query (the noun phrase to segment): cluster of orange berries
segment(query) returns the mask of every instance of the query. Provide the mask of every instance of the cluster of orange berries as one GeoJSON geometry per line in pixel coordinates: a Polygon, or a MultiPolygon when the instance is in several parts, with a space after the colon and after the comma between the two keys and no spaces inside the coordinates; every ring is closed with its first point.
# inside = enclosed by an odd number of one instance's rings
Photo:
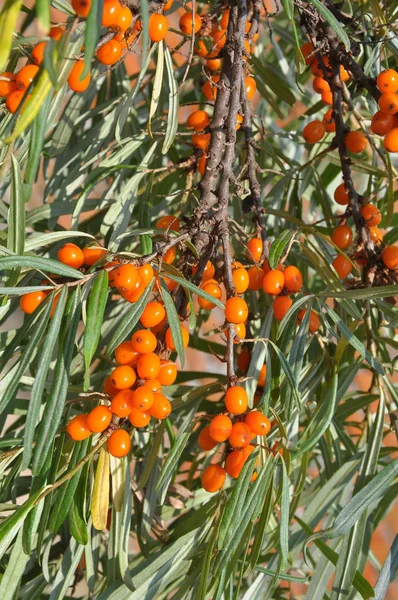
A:
{"type": "Polygon", "coordinates": [[[371,122],[371,131],[377,135],[384,136],[384,148],[389,152],[398,152],[398,72],[393,69],[388,69],[381,72],[377,78],[377,86],[381,93],[380,97],[378,101],[379,109],[374,115],[371,122]]]}

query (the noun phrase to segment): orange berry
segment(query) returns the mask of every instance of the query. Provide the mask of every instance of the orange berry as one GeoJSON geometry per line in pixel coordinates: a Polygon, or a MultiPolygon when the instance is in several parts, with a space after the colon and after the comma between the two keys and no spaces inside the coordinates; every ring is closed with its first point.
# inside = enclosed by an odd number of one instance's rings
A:
{"type": "Polygon", "coordinates": [[[266,364],[264,364],[261,369],[259,373],[258,380],[258,386],[260,387],[264,387],[266,383],[266,377],[267,371],[266,364]]]}
{"type": "Polygon", "coordinates": [[[336,189],[334,193],[334,199],[338,205],[347,205],[349,202],[349,194],[347,189],[344,184],[345,183],[341,183],[336,189]]]}
{"type": "Polygon", "coordinates": [[[162,386],[159,380],[158,379],[154,379],[152,380],[146,380],[143,385],[142,387],[144,387],[148,390],[153,391],[151,392],[156,393],[161,392],[162,386]]]}
{"type": "Polygon", "coordinates": [[[206,264],[205,268],[202,275],[202,282],[205,282],[213,278],[213,277],[215,273],[215,268],[212,262],[209,259],[206,264]]]}
{"type": "Polygon", "coordinates": [[[141,279],[143,283],[144,287],[147,287],[152,280],[154,275],[154,271],[151,265],[150,264],[146,264],[144,265],[143,265],[137,269],[138,275],[141,279]]]}
{"type": "Polygon", "coordinates": [[[176,257],[176,248],[177,247],[173,246],[167,250],[163,256],[162,261],[167,264],[172,264],[174,261],[176,257]]]}
{"type": "Polygon", "coordinates": [[[249,281],[248,289],[252,291],[257,291],[262,288],[262,284],[264,277],[264,272],[261,268],[253,266],[247,270],[249,281]]]}
{"type": "Polygon", "coordinates": [[[350,78],[350,76],[346,69],[345,69],[343,65],[340,65],[340,80],[343,82],[348,81],[350,78]]]}
{"type": "Polygon", "coordinates": [[[166,314],[164,307],[160,302],[154,301],[148,303],[145,308],[143,313],[140,318],[140,322],[145,328],[149,328],[154,327],[160,323],[164,318],[166,314]]]}
{"type": "Polygon", "coordinates": [[[206,99],[210,101],[215,100],[217,95],[217,85],[220,79],[220,75],[214,75],[210,78],[211,79],[206,81],[204,85],[202,87],[202,91],[206,99]]]}
{"type": "MultiPolygon", "coordinates": [[[[393,153],[398,152],[398,128],[396,127],[395,127],[389,131],[386,135],[384,139],[384,147],[388,152],[392,152],[393,153]]],[[[7,99],[11,97],[11,93],[10,95],[7,99]]],[[[14,95],[17,92],[13,92],[14,95]]]]}
{"type": "Polygon", "coordinates": [[[180,17],[179,24],[180,31],[186,35],[192,35],[192,33],[197,34],[200,30],[202,26],[202,20],[200,16],[196,13],[193,18],[193,12],[186,12],[180,17]]]}
{"type": "Polygon", "coordinates": [[[84,68],[84,60],[76,61],[68,78],[68,84],[71,89],[76,92],[84,92],[88,87],[90,83],[91,76],[89,72],[82,80],[81,78],[84,68]]]}
{"type": "Polygon", "coordinates": [[[152,405],[154,401],[154,395],[153,391],[144,386],[139,386],[133,393],[132,400],[132,404],[133,408],[142,411],[148,411],[152,405]]]}
{"type": "Polygon", "coordinates": [[[207,68],[211,71],[216,71],[221,70],[222,64],[222,59],[213,58],[211,59],[206,60],[205,64],[207,68]]]}
{"type": "Polygon", "coordinates": [[[133,407],[133,397],[134,393],[129,389],[121,389],[113,398],[111,402],[110,408],[112,412],[117,416],[123,418],[129,415],[133,407]]]}
{"type": "Polygon", "coordinates": [[[161,217],[156,223],[156,227],[158,228],[165,229],[169,229],[177,232],[180,231],[180,224],[178,218],[174,216],[170,215],[168,215],[161,217]]]}
{"type": "Polygon", "coordinates": [[[325,127],[321,120],[314,120],[307,124],[304,128],[302,133],[304,138],[306,142],[311,144],[319,142],[323,138],[325,134],[325,127]]]}
{"type": "Polygon", "coordinates": [[[352,269],[352,265],[350,261],[342,254],[337,255],[332,264],[338,275],[340,279],[344,279],[351,273],[352,269]]]}
{"type": "MultiPolygon", "coordinates": [[[[235,338],[239,338],[238,339],[234,339],[234,343],[240,343],[240,340],[244,339],[246,336],[246,327],[245,323],[240,323],[238,324],[233,324],[234,334],[235,332],[235,338]]],[[[227,338],[228,336],[228,330],[226,330],[225,334],[227,338]]]]}
{"type": "Polygon", "coordinates": [[[167,18],[160,14],[154,13],[149,17],[148,27],[149,29],[149,37],[152,42],[158,42],[162,41],[165,37],[167,33],[168,29],[168,23],[167,18]]]}
{"type": "Polygon", "coordinates": [[[114,24],[113,29],[123,34],[125,32],[130,28],[132,22],[133,16],[131,10],[127,6],[121,5],[120,11],[119,11],[116,19],[116,23],[114,24]]]}
{"type": "Polygon", "coordinates": [[[142,411],[134,407],[128,416],[130,422],[134,427],[139,428],[146,427],[149,423],[151,419],[151,415],[149,411],[142,411]]]}
{"type": "Polygon", "coordinates": [[[115,64],[120,58],[122,54],[122,47],[120,43],[114,39],[111,39],[98,48],[96,55],[97,58],[100,63],[109,66],[115,64]]]}
{"type": "Polygon", "coordinates": [[[60,27],[56,26],[52,26],[49,33],[49,37],[56,40],[57,41],[59,41],[62,36],[64,32],[64,29],[60,27]]]}
{"type": "Polygon", "coordinates": [[[156,349],[157,343],[157,338],[152,332],[145,329],[134,332],[132,339],[132,343],[134,351],[138,353],[143,354],[152,353],[156,349]]]}
{"type": "Polygon", "coordinates": [[[114,284],[120,292],[126,292],[133,291],[138,277],[138,273],[136,267],[131,264],[124,264],[119,267],[114,271],[113,276],[114,284]]]}
{"type": "Polygon", "coordinates": [[[283,273],[277,269],[274,269],[265,274],[263,281],[263,289],[267,294],[272,295],[279,295],[282,291],[285,284],[285,278],[283,273]]]}
{"type": "Polygon", "coordinates": [[[171,7],[173,3],[173,0],[169,0],[165,3],[164,7],[164,10],[165,12],[169,10],[171,7]]]}
{"type": "Polygon", "coordinates": [[[387,246],[383,251],[381,256],[384,264],[388,269],[393,270],[398,267],[398,246],[387,246]]]}
{"type": "MultiPolygon", "coordinates": [[[[211,280],[206,282],[200,286],[203,291],[209,294],[216,299],[220,299],[222,295],[221,289],[219,285],[211,280]]],[[[215,304],[204,298],[198,295],[198,303],[200,307],[206,310],[212,310],[215,306],[215,304]]]]}
{"type": "MultiPolygon", "coordinates": [[[[169,327],[166,331],[165,338],[166,345],[168,349],[174,351],[175,347],[172,335],[171,330],[169,327]]],[[[188,346],[189,340],[189,334],[186,328],[182,325],[181,326],[180,324],[183,343],[183,347],[185,348],[188,346]]]]}
{"type": "Polygon", "coordinates": [[[107,254],[107,250],[99,246],[88,246],[83,248],[82,253],[83,251],[84,263],[87,266],[91,266],[97,262],[107,254]]]}
{"type": "Polygon", "coordinates": [[[195,45],[195,54],[198,56],[203,58],[207,56],[208,54],[208,50],[204,41],[202,40],[198,40],[195,45]]]}
{"type": "Polygon", "coordinates": [[[161,360],[161,365],[160,370],[158,375],[158,379],[162,385],[169,386],[167,385],[172,385],[175,381],[177,377],[177,366],[173,361],[169,360],[161,360]]]}
{"type": "Polygon", "coordinates": [[[191,139],[194,147],[200,149],[207,149],[210,144],[211,138],[211,134],[209,133],[197,133],[192,135],[191,139]]]}
{"type": "Polygon", "coordinates": [[[160,369],[160,360],[159,356],[152,352],[141,355],[137,362],[137,373],[141,379],[157,379],[160,369]]]}
{"type": "Polygon", "coordinates": [[[241,372],[246,372],[248,367],[250,363],[250,355],[249,350],[245,346],[238,355],[237,358],[237,365],[241,372]]]}
{"type": "Polygon", "coordinates": [[[102,19],[102,23],[101,23],[103,27],[114,28],[117,23],[117,18],[119,13],[121,9],[121,5],[119,0],[105,0],[103,6],[102,19]]]}
{"type": "Polygon", "coordinates": [[[160,393],[154,393],[154,401],[149,411],[151,415],[155,418],[162,420],[167,418],[170,414],[172,409],[171,405],[168,399],[160,393]]]}
{"type": "Polygon", "coordinates": [[[37,292],[32,292],[22,295],[20,299],[20,307],[22,311],[26,314],[32,314],[46,297],[47,293],[44,291],[35,291],[37,292]]]}
{"type": "Polygon", "coordinates": [[[302,275],[299,269],[292,265],[286,268],[283,273],[284,277],[284,286],[288,292],[296,293],[300,291],[303,285],[303,280],[302,275]]]}
{"type": "MultiPolygon", "coordinates": [[[[345,144],[348,151],[354,154],[359,154],[364,151],[367,145],[367,141],[365,136],[362,132],[358,131],[351,131],[345,135],[345,144]]],[[[398,102],[397,104],[397,111],[398,109],[398,102]]]]}
{"type": "Polygon", "coordinates": [[[330,91],[330,86],[328,82],[322,77],[315,77],[313,83],[313,89],[316,93],[321,94],[326,91],[330,91]]]}
{"type": "Polygon", "coordinates": [[[105,379],[103,389],[104,393],[111,397],[116,395],[118,393],[118,389],[112,384],[110,376],[109,376],[105,379]]]}
{"type": "Polygon", "coordinates": [[[140,355],[140,353],[134,349],[134,344],[130,341],[125,341],[120,344],[115,350],[115,358],[116,362],[120,365],[132,365],[136,363],[140,355]]]}
{"type": "Polygon", "coordinates": [[[220,27],[225,30],[227,29],[229,21],[230,15],[230,9],[227,9],[223,11],[220,21],[220,27]]]}
{"type": "Polygon", "coordinates": [[[201,431],[198,438],[198,445],[201,450],[205,451],[209,451],[213,449],[217,444],[217,442],[210,436],[209,431],[209,426],[205,426],[201,431]]]}
{"type": "MultiPolygon", "coordinates": [[[[309,325],[309,330],[313,333],[314,333],[319,329],[320,325],[320,321],[319,316],[315,312],[311,310],[310,312],[309,325]]],[[[306,311],[307,310],[303,309],[298,312],[298,323],[301,323],[306,311]]]]}
{"type": "Polygon", "coordinates": [[[321,99],[324,104],[331,106],[333,105],[333,95],[331,91],[332,90],[324,90],[321,95],[321,99]]]}
{"type": "Polygon", "coordinates": [[[83,265],[84,261],[84,256],[82,251],[79,247],[72,243],[67,243],[61,247],[58,251],[57,257],[60,262],[76,269],[79,269],[83,265]]]}
{"type": "Polygon", "coordinates": [[[225,396],[225,406],[227,411],[232,414],[238,415],[246,412],[248,404],[248,397],[246,391],[240,386],[236,385],[229,388],[228,389],[225,396]]]}
{"type": "Polygon", "coordinates": [[[377,85],[379,89],[382,94],[389,93],[394,93],[398,91],[398,73],[393,69],[388,69],[383,71],[378,75],[377,80],[377,85]]]}
{"type": "Polygon", "coordinates": [[[131,446],[131,440],[129,435],[127,431],[119,429],[112,433],[107,442],[107,447],[109,452],[112,456],[120,458],[125,456],[129,453],[131,446]]]}
{"type": "Polygon", "coordinates": [[[87,419],[87,425],[90,430],[95,433],[99,433],[104,431],[109,425],[111,421],[112,417],[112,412],[107,406],[101,405],[96,407],[88,414],[87,419]]]}
{"type": "Polygon", "coordinates": [[[254,433],[257,435],[267,435],[271,428],[271,424],[269,419],[259,411],[252,411],[245,416],[244,421],[249,427],[252,433],[254,433]]]}
{"type": "Polygon", "coordinates": [[[75,441],[80,441],[88,438],[92,433],[88,426],[87,421],[88,415],[84,414],[80,414],[71,419],[68,424],[66,430],[69,436],[75,441]]]}
{"type": "Polygon", "coordinates": [[[293,303],[291,299],[287,296],[277,296],[273,302],[273,308],[274,316],[276,320],[281,321],[293,303]]]}
{"type": "Polygon", "coordinates": [[[301,48],[301,52],[304,58],[307,65],[311,65],[315,59],[314,48],[313,44],[310,42],[305,42],[301,48]]]}
{"type": "Polygon", "coordinates": [[[382,218],[381,214],[379,210],[375,205],[369,203],[364,205],[360,208],[360,212],[362,216],[365,221],[367,226],[376,226],[380,224],[382,218]]]}
{"type": "Polygon", "coordinates": [[[226,30],[220,29],[211,34],[213,41],[212,48],[208,55],[211,58],[216,57],[220,52],[226,43],[226,30]]]}
{"type": "MultiPolygon", "coordinates": [[[[143,280],[139,274],[133,288],[129,290],[125,290],[123,289],[119,290],[123,298],[129,302],[132,303],[136,302],[142,295],[145,290],[145,286],[143,280]]],[[[138,274],[138,269],[137,272],[138,274]]]]}
{"type": "Polygon", "coordinates": [[[196,131],[203,131],[210,123],[210,118],[207,112],[203,110],[196,110],[190,114],[186,122],[187,127],[193,128],[196,131]]]}
{"type": "Polygon", "coordinates": [[[246,423],[242,422],[237,422],[233,424],[231,432],[228,438],[229,445],[234,448],[243,448],[249,445],[251,440],[251,431],[249,427],[246,423]]]}
{"type": "Polygon", "coordinates": [[[349,247],[352,241],[353,237],[352,231],[350,227],[346,225],[341,225],[336,227],[333,232],[331,238],[335,245],[341,249],[345,249],[349,247]]]}
{"type": "Polygon", "coordinates": [[[387,114],[394,115],[398,110],[398,94],[387,92],[389,93],[382,94],[379,99],[378,102],[379,107],[382,112],[387,114]]]}
{"type": "Polygon", "coordinates": [[[253,97],[256,91],[256,83],[254,79],[255,78],[249,77],[251,76],[245,78],[245,87],[247,95],[248,100],[250,101],[253,97]]]}
{"type": "Polygon", "coordinates": [[[394,115],[386,113],[380,110],[374,114],[371,123],[371,131],[376,134],[383,136],[387,134],[394,126],[394,115]]]}
{"type": "Polygon", "coordinates": [[[115,368],[111,375],[111,383],[119,390],[124,390],[132,387],[136,380],[136,374],[134,370],[131,366],[127,365],[122,365],[115,368]]]}
{"type": "Polygon", "coordinates": [[[380,244],[383,240],[383,235],[380,230],[376,227],[369,227],[369,237],[371,241],[377,244],[380,244]]]}
{"type": "Polygon", "coordinates": [[[255,448],[251,445],[245,447],[241,450],[234,450],[228,454],[225,464],[225,469],[228,475],[234,478],[238,478],[243,467],[248,458],[255,448]]]}
{"type": "Polygon", "coordinates": [[[249,278],[247,270],[243,267],[233,269],[232,274],[233,283],[234,283],[236,291],[239,294],[243,293],[248,289],[249,285],[249,278]]]}
{"type": "Polygon", "coordinates": [[[232,422],[230,418],[225,415],[221,414],[214,417],[211,421],[209,427],[209,434],[212,439],[217,442],[223,442],[227,440],[232,430],[232,422]]]}
{"type": "Polygon", "coordinates": [[[11,72],[2,72],[0,76],[4,78],[2,81],[0,78],[0,97],[7,97],[9,94],[17,89],[16,78],[15,74],[11,72]]]}
{"type": "Polygon", "coordinates": [[[20,69],[20,70],[16,75],[16,84],[19,89],[27,89],[33,81],[39,70],[38,66],[32,64],[28,64],[20,69]]]}
{"type": "Polygon", "coordinates": [[[212,493],[219,491],[223,486],[225,482],[226,477],[226,473],[224,469],[218,465],[211,464],[203,471],[201,479],[202,486],[207,492],[212,493]]]}
{"type": "Polygon", "coordinates": [[[335,122],[333,118],[333,109],[329,109],[325,114],[322,120],[326,132],[331,133],[336,131],[336,126],[335,122]]]}
{"type": "Polygon", "coordinates": [[[167,316],[165,316],[161,322],[158,325],[151,328],[151,331],[156,334],[163,331],[164,328],[167,323],[167,316]]]}
{"type": "Polygon", "coordinates": [[[206,152],[202,152],[204,153],[202,154],[197,162],[197,169],[198,171],[202,176],[203,177],[205,173],[206,167],[207,158],[207,154],[206,152]]]}
{"type": "Polygon", "coordinates": [[[47,43],[43,41],[36,44],[32,50],[31,57],[33,63],[38,66],[41,65],[44,59],[44,55],[46,44],[47,43]]]}
{"type": "Polygon", "coordinates": [[[71,3],[72,7],[77,15],[82,18],[87,18],[89,14],[91,6],[91,0],[71,0],[71,3]]]}
{"type": "Polygon", "coordinates": [[[247,320],[248,314],[248,307],[246,302],[241,298],[237,297],[233,297],[228,299],[225,305],[225,317],[228,322],[238,324],[243,323],[247,320]]]}

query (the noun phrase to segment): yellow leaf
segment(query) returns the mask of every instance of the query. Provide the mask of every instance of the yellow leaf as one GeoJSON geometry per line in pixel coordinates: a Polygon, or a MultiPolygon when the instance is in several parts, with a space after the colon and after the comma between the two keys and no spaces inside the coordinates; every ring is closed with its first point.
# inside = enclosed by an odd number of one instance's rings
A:
{"type": "Polygon", "coordinates": [[[15,30],[21,4],[22,4],[22,0],[7,0],[0,14],[0,71],[3,71],[7,63],[11,50],[13,33],[15,30]]]}
{"type": "Polygon", "coordinates": [[[91,509],[92,523],[95,529],[100,530],[106,529],[109,504],[110,474],[110,463],[108,451],[102,448],[100,453],[95,476],[93,492],[91,502],[91,509]]]}

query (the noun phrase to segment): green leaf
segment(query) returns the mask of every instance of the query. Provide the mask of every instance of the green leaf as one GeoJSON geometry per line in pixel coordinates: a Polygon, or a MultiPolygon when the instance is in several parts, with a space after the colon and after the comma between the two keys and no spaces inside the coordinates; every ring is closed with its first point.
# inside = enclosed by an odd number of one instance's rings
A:
{"type": "Polygon", "coordinates": [[[35,505],[36,502],[43,490],[41,490],[33,495],[14,511],[12,515],[1,522],[0,527],[0,558],[3,557],[8,548],[22,526],[25,518],[35,505]]]}
{"type": "Polygon", "coordinates": [[[36,12],[38,21],[42,29],[47,32],[50,27],[50,0],[36,0],[36,12]]]}
{"type": "Polygon", "coordinates": [[[291,230],[283,230],[274,241],[271,246],[269,252],[269,265],[271,269],[275,269],[282,254],[285,248],[291,240],[295,232],[291,230]]]}
{"type": "Polygon", "coordinates": [[[109,491],[110,471],[109,454],[107,450],[103,448],[101,448],[99,459],[98,459],[90,508],[91,512],[93,527],[98,530],[102,530],[105,529],[107,523],[109,503],[109,491]]]}
{"type": "Polygon", "coordinates": [[[0,14],[0,38],[1,42],[0,49],[0,71],[3,71],[7,63],[11,50],[12,46],[13,32],[15,31],[16,27],[22,0],[6,0],[4,5],[0,14]]]}
{"type": "Polygon", "coordinates": [[[83,545],[87,545],[88,541],[88,537],[87,526],[80,516],[79,511],[75,503],[73,502],[68,514],[68,521],[69,527],[71,534],[79,544],[83,545]]]}
{"type": "Polygon", "coordinates": [[[349,52],[350,48],[350,41],[348,36],[344,28],[332,13],[325,6],[320,0],[310,0],[310,3],[313,4],[319,13],[330,25],[334,30],[344,45],[347,52],[349,52]]]}
{"type": "Polygon", "coordinates": [[[294,397],[296,401],[298,406],[301,406],[301,400],[300,395],[298,389],[298,382],[296,381],[290,365],[281,351],[276,344],[275,345],[270,339],[269,342],[272,346],[276,353],[281,364],[282,369],[286,376],[294,397]]]}
{"type": "Polygon", "coordinates": [[[19,164],[14,155],[11,155],[11,190],[10,205],[8,223],[8,227],[7,248],[15,254],[24,254],[25,235],[25,200],[23,192],[22,177],[19,164]]]}
{"type": "Polygon", "coordinates": [[[84,41],[84,69],[80,79],[84,79],[91,70],[91,62],[100,36],[103,7],[104,0],[91,0],[91,6],[89,14],[86,20],[86,25],[84,41]]]}
{"type": "MultiPolygon", "coordinates": [[[[52,100],[51,96],[48,95],[40,108],[38,115],[34,120],[31,129],[29,143],[29,154],[24,177],[25,184],[33,184],[36,178],[40,162],[47,125],[47,121],[51,106],[52,100]]],[[[41,0],[41,3],[49,4],[48,0],[41,0]]]]}
{"type": "Polygon", "coordinates": [[[280,558],[278,562],[278,576],[285,567],[287,563],[289,550],[289,509],[290,505],[289,486],[289,478],[287,473],[285,461],[281,457],[282,469],[282,478],[280,506],[279,542],[280,552],[280,558]]]}
{"type": "Polygon", "coordinates": [[[381,298],[381,299],[398,295],[398,285],[390,285],[388,286],[383,286],[370,288],[346,290],[342,291],[327,290],[327,291],[317,293],[315,297],[325,297],[358,300],[369,300],[381,298]]]}
{"type": "Polygon", "coordinates": [[[167,290],[167,287],[162,278],[161,283],[161,294],[165,306],[167,317],[171,331],[173,341],[183,369],[185,362],[185,354],[180,321],[173,299],[167,290]]]}
{"type": "Polygon", "coordinates": [[[27,563],[29,559],[29,555],[25,554],[23,548],[22,539],[23,531],[21,530],[18,535],[17,539],[12,550],[7,566],[2,576],[0,586],[0,593],[3,598],[13,598],[15,593],[18,589],[27,563]]]}
{"type": "Polygon", "coordinates": [[[166,272],[161,274],[165,275],[170,279],[174,281],[186,289],[211,302],[220,308],[224,309],[224,304],[219,300],[215,298],[209,294],[205,292],[199,287],[182,277],[180,277],[168,271],[166,266],[162,264],[162,267],[166,272]]]}
{"type": "Polygon", "coordinates": [[[152,138],[151,126],[151,122],[152,118],[156,112],[158,106],[163,85],[164,61],[164,45],[162,40],[158,44],[158,53],[157,62],[154,81],[153,82],[153,87],[150,105],[148,123],[148,133],[152,138]]]}
{"type": "Polygon", "coordinates": [[[50,259],[26,255],[23,256],[19,255],[17,256],[8,256],[0,258],[0,269],[8,270],[13,268],[34,269],[41,271],[48,272],[75,279],[81,279],[84,275],[75,269],[57,261],[50,259]]]}
{"type": "Polygon", "coordinates": [[[183,452],[195,425],[197,421],[193,421],[189,426],[178,433],[162,468],[162,470],[155,487],[155,491],[159,493],[174,471],[177,464],[183,452]]]}
{"type": "Polygon", "coordinates": [[[89,380],[88,371],[93,357],[97,349],[101,334],[101,329],[103,322],[108,292],[108,271],[102,270],[97,276],[93,287],[89,294],[88,301],[87,316],[84,334],[84,356],[87,382],[86,383],[86,389],[88,388],[89,380]]]}
{"type": "Polygon", "coordinates": [[[388,589],[393,580],[395,579],[398,567],[398,535],[396,535],[393,542],[379,575],[376,585],[374,589],[375,595],[375,600],[384,600],[388,591],[388,589]]]}
{"type": "Polygon", "coordinates": [[[165,53],[165,60],[169,86],[169,107],[166,134],[162,149],[162,154],[166,154],[169,150],[175,138],[178,128],[178,122],[179,100],[177,86],[175,78],[175,70],[168,46],[166,46],[165,53]]]}

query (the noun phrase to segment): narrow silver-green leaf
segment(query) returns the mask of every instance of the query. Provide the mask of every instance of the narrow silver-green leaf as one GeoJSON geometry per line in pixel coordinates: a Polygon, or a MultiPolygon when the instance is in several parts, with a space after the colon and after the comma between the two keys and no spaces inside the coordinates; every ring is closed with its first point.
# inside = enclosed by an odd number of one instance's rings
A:
{"type": "Polygon", "coordinates": [[[84,355],[86,374],[87,374],[93,357],[96,351],[101,335],[101,331],[108,294],[108,271],[102,270],[97,276],[93,287],[90,292],[88,299],[87,316],[84,334],[84,355]]]}
{"type": "Polygon", "coordinates": [[[169,49],[166,45],[165,55],[166,71],[167,69],[169,88],[169,107],[166,134],[161,153],[166,154],[169,150],[175,138],[178,127],[178,122],[179,100],[177,86],[174,74],[175,70],[169,49]]]}

